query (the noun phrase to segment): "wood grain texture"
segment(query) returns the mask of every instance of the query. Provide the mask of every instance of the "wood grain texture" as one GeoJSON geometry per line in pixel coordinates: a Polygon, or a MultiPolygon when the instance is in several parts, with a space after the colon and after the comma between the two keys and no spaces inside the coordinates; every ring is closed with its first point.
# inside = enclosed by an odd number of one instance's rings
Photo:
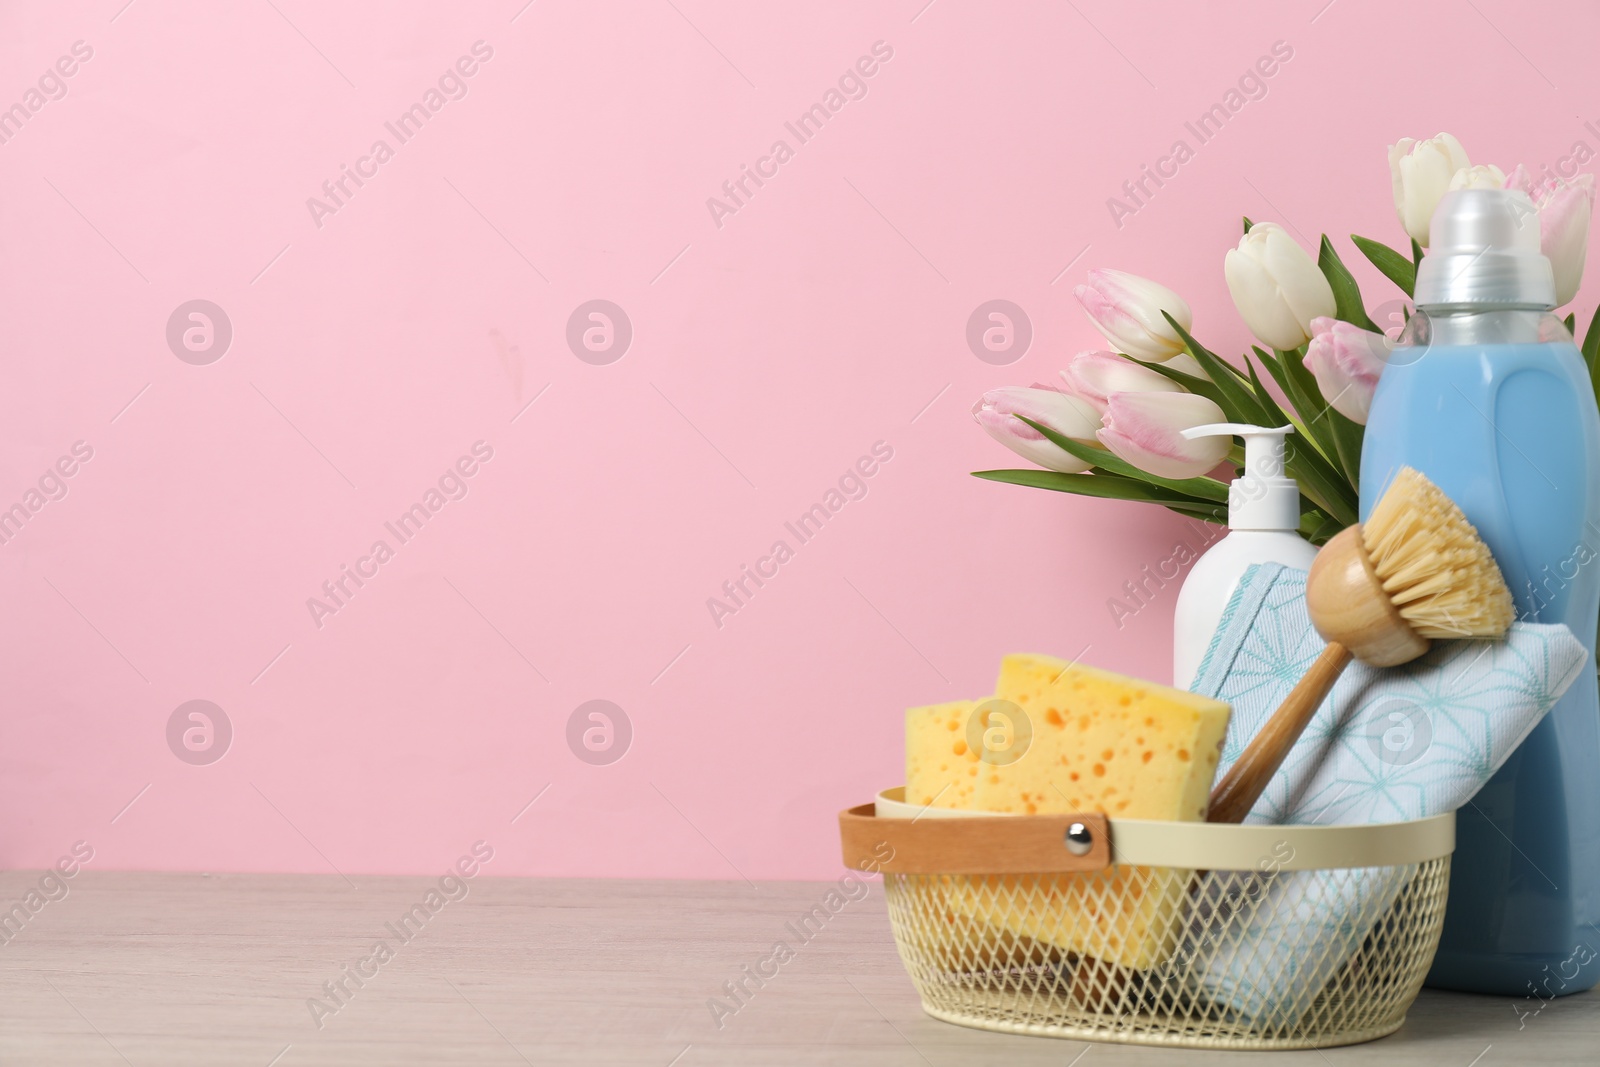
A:
{"type": "Polygon", "coordinates": [[[926,817],[908,819],[875,817],[873,804],[865,804],[839,813],[843,863],[847,868],[884,873],[929,874],[1012,874],[1063,873],[1103,869],[1111,863],[1111,844],[1107,816],[1097,813],[948,818],[926,817]],[[1067,849],[1065,835],[1070,827],[1080,822],[1092,835],[1089,850],[1080,856],[1067,849]]]}
{"type": "MultiPolygon", "coordinates": [[[[466,899],[446,905],[318,1030],[305,1003],[371,945],[436,883],[428,879],[353,876],[354,890],[336,877],[85,872],[72,880],[68,897],[45,905],[0,951],[0,1063],[123,1067],[409,1067],[413,1065],[727,1067],[834,1065],[896,1067],[1233,1064],[1240,1056],[997,1035],[950,1025],[925,1017],[896,955],[878,882],[864,879],[865,896],[847,901],[804,941],[791,930],[840,884],[474,879],[466,899]],[[717,1028],[706,1003],[767,955],[781,939],[795,954],[717,1028]]],[[[1400,1034],[1369,1045],[1310,1052],[1250,1054],[1252,1065],[1441,1067],[1517,1063],[1592,1065],[1600,1020],[1600,995],[1582,994],[1545,1003],[1425,991],[1400,1034]]],[[[38,881],[37,873],[0,873],[0,900],[15,901],[38,881]]]]}
{"type": "Polygon", "coordinates": [[[1319,551],[1308,574],[1306,594],[1308,613],[1318,632],[1326,642],[1343,644],[1355,657],[1374,667],[1388,667],[1410,662],[1427,651],[1430,642],[1416,633],[1390,599],[1363,544],[1360,524],[1338,533],[1319,551]]]}

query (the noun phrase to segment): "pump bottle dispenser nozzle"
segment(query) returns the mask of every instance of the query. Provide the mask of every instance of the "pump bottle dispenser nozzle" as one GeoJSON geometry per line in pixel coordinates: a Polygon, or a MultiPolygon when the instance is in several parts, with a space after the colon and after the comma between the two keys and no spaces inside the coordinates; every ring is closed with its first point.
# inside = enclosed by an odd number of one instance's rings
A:
{"type": "Polygon", "coordinates": [[[1174,684],[1187,689],[1195,682],[1195,674],[1225,610],[1246,569],[1255,564],[1276,563],[1299,569],[1309,569],[1317,550],[1300,536],[1300,492],[1296,482],[1285,475],[1285,436],[1293,431],[1293,426],[1263,427],[1245,424],[1222,423],[1197,426],[1183,432],[1187,439],[1235,434],[1245,440],[1245,470],[1231,483],[1229,494],[1228,535],[1212,546],[1193,564],[1181,588],[1175,608],[1174,647],[1174,684]]]}

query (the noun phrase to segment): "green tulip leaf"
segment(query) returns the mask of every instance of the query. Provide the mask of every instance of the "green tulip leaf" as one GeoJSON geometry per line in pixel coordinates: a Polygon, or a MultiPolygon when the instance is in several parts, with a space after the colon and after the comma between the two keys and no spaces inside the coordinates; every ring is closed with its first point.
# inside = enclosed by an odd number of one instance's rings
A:
{"type": "Polygon", "coordinates": [[[1355,422],[1335,409],[1329,409],[1328,416],[1332,426],[1341,464],[1345,469],[1351,488],[1359,494],[1360,467],[1364,438],[1364,426],[1355,422]]]}
{"type": "Polygon", "coordinates": [[[1322,428],[1313,422],[1312,418],[1325,406],[1312,380],[1313,389],[1309,394],[1302,388],[1303,382],[1299,377],[1291,377],[1284,361],[1285,352],[1271,357],[1259,347],[1252,345],[1252,349],[1288,399],[1295,412],[1297,428],[1312,445],[1331,463],[1337,462],[1337,451],[1331,436],[1324,438],[1321,434],[1322,428]]]}
{"type": "Polygon", "coordinates": [[[1103,449],[1086,445],[1068,438],[1045,426],[1020,415],[1014,416],[1041,433],[1054,444],[1081,460],[1094,465],[1112,474],[1162,487],[1183,496],[1226,503],[1228,487],[1222,482],[1206,477],[1183,479],[1166,479],[1146,472],[1103,449]]]}
{"type": "MultiPolygon", "coordinates": [[[[1319,451],[1317,438],[1307,433],[1304,423],[1292,418],[1279,407],[1256,373],[1253,364],[1245,357],[1259,395],[1274,417],[1269,425],[1280,426],[1287,424],[1295,426],[1296,434],[1285,438],[1285,470],[1300,481],[1306,468],[1313,467],[1314,471],[1310,478],[1313,484],[1335,492],[1346,489],[1346,475],[1330,462],[1328,456],[1319,451]]],[[[1359,463],[1360,436],[1356,440],[1356,456],[1359,463]]],[[[1268,360],[1263,357],[1263,364],[1269,364],[1269,374],[1272,369],[1268,360]]],[[[1338,492],[1341,497],[1347,496],[1344,492],[1338,492]]],[[[1361,427],[1355,427],[1359,434],[1361,427]]]]}
{"type": "Polygon", "coordinates": [[[1226,526],[1227,508],[1223,503],[1201,501],[1175,494],[1169,494],[1146,483],[1097,470],[1093,473],[1067,474],[1044,470],[1030,469],[1026,470],[1001,470],[972,472],[973,476],[990,481],[1027,486],[1091,497],[1157,504],[1184,516],[1226,526]]]}
{"type": "Polygon", "coordinates": [[[1299,485],[1304,496],[1313,504],[1345,525],[1356,522],[1357,503],[1347,483],[1311,445],[1291,434],[1285,441],[1285,470],[1299,485]]]}
{"type": "Polygon", "coordinates": [[[1403,254],[1377,241],[1351,234],[1351,240],[1376,268],[1399,287],[1409,297],[1413,296],[1415,281],[1416,265],[1403,254]]]}
{"type": "Polygon", "coordinates": [[[1165,503],[1163,506],[1183,516],[1197,519],[1225,527],[1227,526],[1228,516],[1227,507],[1218,505],[1192,506],[1179,504],[1165,503]]]}
{"type": "Polygon", "coordinates": [[[1302,513],[1301,534],[1314,545],[1322,545],[1346,527],[1327,515],[1316,512],[1302,513]]]}
{"type": "Polygon", "coordinates": [[[1216,401],[1230,420],[1263,426],[1269,415],[1249,386],[1249,380],[1242,377],[1242,373],[1205,348],[1196,340],[1169,314],[1163,311],[1163,315],[1180,337],[1191,355],[1216,385],[1223,399],[1216,401]]]}
{"type": "Polygon", "coordinates": [[[1125,356],[1132,362],[1158,373],[1183,386],[1191,392],[1211,400],[1226,409],[1220,388],[1208,378],[1203,378],[1170,368],[1160,363],[1143,361],[1131,356],[1125,356]]]}
{"type": "Polygon", "coordinates": [[[1251,383],[1255,391],[1258,400],[1269,416],[1269,422],[1263,425],[1274,427],[1292,424],[1292,420],[1281,408],[1261,380],[1247,354],[1244,359],[1251,383]]]}
{"type": "Polygon", "coordinates": [[[1336,315],[1338,319],[1355,325],[1365,330],[1377,332],[1377,327],[1368,316],[1364,308],[1358,286],[1353,276],[1341,260],[1328,237],[1324,234],[1321,238],[1318,259],[1318,266],[1332,288],[1336,303],[1336,315]]]}
{"type": "Polygon", "coordinates": [[[1354,521],[1356,495],[1345,472],[1339,467],[1332,426],[1315,417],[1327,410],[1316,389],[1314,379],[1296,362],[1300,374],[1291,374],[1287,366],[1292,358],[1298,360],[1299,352],[1279,352],[1276,359],[1270,359],[1259,348],[1256,353],[1300,415],[1300,421],[1294,423],[1299,433],[1286,438],[1286,471],[1300,483],[1304,495],[1329,514],[1354,521]]]}
{"type": "Polygon", "coordinates": [[[985,480],[1108,499],[1115,499],[1199,508],[1218,508],[1218,502],[1204,500],[1166,490],[1142,481],[1105,472],[1071,474],[1041,469],[1010,469],[972,472],[973,476],[985,480]]]}
{"type": "Polygon", "coordinates": [[[1279,351],[1279,355],[1285,374],[1287,393],[1309,429],[1315,432],[1319,441],[1331,447],[1330,459],[1336,459],[1338,468],[1337,475],[1347,490],[1348,500],[1355,501],[1358,483],[1361,446],[1364,429],[1336,411],[1324,398],[1314,377],[1304,364],[1304,355],[1298,351],[1288,352],[1279,351]]]}
{"type": "MultiPolygon", "coordinates": [[[[1285,385],[1285,375],[1277,358],[1254,344],[1251,349],[1262,364],[1287,397],[1288,391],[1285,385]]],[[[1284,413],[1284,421],[1295,427],[1296,432],[1321,450],[1322,446],[1310,432],[1296,411],[1287,409],[1284,413]]],[[[1330,451],[1325,451],[1323,455],[1332,455],[1330,451]]]]}

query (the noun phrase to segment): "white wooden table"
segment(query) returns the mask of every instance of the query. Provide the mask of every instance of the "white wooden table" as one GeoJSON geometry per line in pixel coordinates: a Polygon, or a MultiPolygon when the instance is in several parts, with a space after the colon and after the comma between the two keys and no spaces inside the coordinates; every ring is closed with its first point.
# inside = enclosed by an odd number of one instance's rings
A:
{"type": "MultiPolygon", "coordinates": [[[[602,1064],[674,1067],[838,1064],[901,1067],[1222,1063],[1381,1064],[1450,1067],[1600,1063],[1600,994],[1559,999],[1521,1020],[1510,999],[1424,992],[1400,1034],[1368,1045],[1297,1053],[1201,1053],[997,1035],[944,1024],[923,1015],[893,948],[879,887],[847,906],[803,946],[785,927],[822,900],[828,883],[571,881],[475,878],[466,898],[446,903],[404,944],[388,929],[435,885],[430,879],[302,876],[82,872],[65,898],[45,903],[0,950],[0,1064],[92,1064],[173,1067],[460,1064],[602,1064]],[[797,947],[796,956],[718,1028],[707,1004],[782,939],[797,947]],[[380,937],[394,948],[387,962],[371,957],[380,937]],[[323,984],[343,979],[348,993],[334,1001],[323,984]],[[358,987],[343,965],[368,973],[358,987]]],[[[37,873],[0,873],[0,899],[7,908],[38,883],[37,873]]]]}

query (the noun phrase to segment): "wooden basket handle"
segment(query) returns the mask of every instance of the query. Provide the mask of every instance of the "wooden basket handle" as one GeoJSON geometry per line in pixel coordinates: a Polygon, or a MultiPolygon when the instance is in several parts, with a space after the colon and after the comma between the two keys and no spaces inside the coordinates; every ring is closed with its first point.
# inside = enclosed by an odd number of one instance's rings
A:
{"type": "Polygon", "coordinates": [[[894,874],[1010,874],[1065,873],[1099,870],[1111,865],[1110,821],[1101,813],[961,817],[878,818],[871,803],[847,809],[839,813],[843,861],[848,868],[894,874]]]}

